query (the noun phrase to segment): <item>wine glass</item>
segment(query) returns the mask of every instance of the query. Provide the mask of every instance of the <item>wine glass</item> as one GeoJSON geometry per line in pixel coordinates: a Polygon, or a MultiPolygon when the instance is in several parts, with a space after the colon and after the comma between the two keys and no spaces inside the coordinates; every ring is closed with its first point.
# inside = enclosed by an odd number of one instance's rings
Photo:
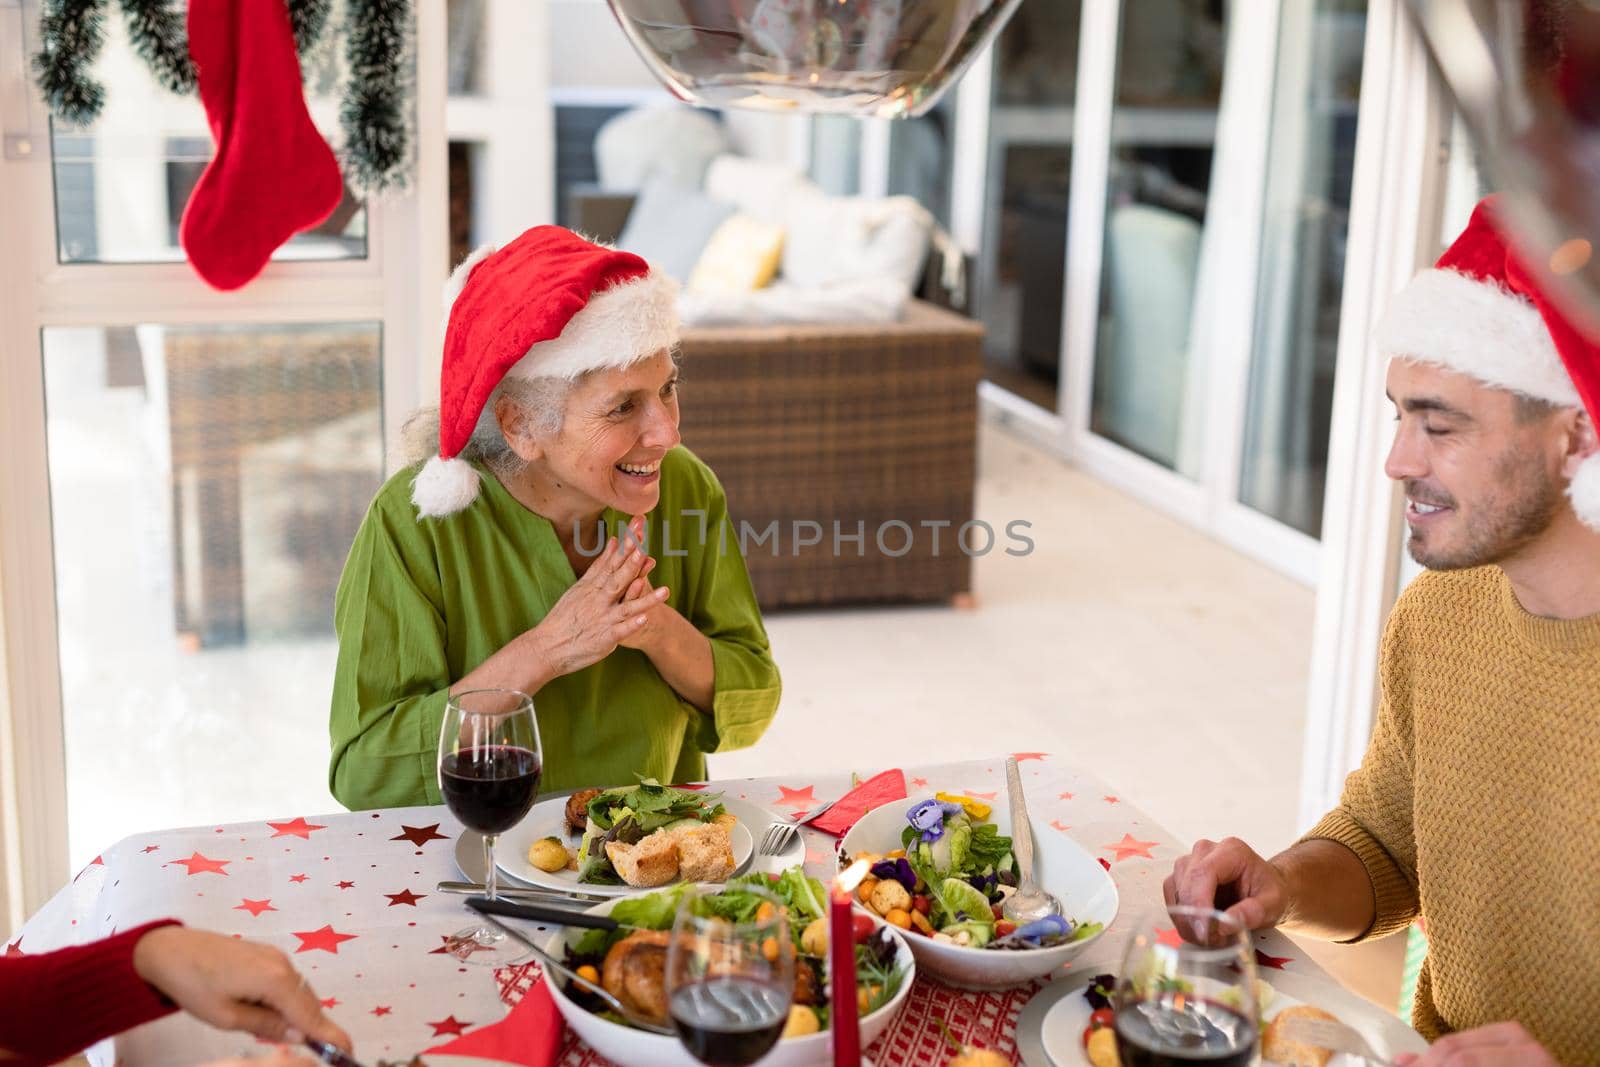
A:
{"type": "Polygon", "coordinates": [[[665,986],[670,1017],[687,1052],[706,1067],[744,1067],[763,1058],[776,1044],[786,1024],[795,984],[795,954],[785,908],[773,894],[754,886],[747,890],[762,899],[754,914],[728,917],[717,914],[712,903],[718,887],[709,890],[687,889],[677,911],[667,955],[665,986]]]}
{"type": "Polygon", "coordinates": [[[1235,919],[1212,909],[1175,906],[1168,909],[1171,926],[1156,925],[1135,931],[1128,944],[1113,999],[1117,1045],[1123,1067],[1191,1067],[1198,1063],[1240,1067],[1254,1063],[1259,1040],[1255,961],[1250,935],[1235,919]]]}
{"type": "MultiPolygon", "coordinates": [[[[438,775],[441,794],[450,811],[468,828],[483,835],[486,894],[491,901],[497,896],[497,870],[492,849],[497,835],[519,823],[536,801],[542,770],[540,741],[531,697],[516,690],[482,689],[452,694],[446,704],[438,749],[438,775]]],[[[502,962],[500,952],[508,937],[502,932],[482,922],[457,932],[448,942],[451,952],[465,962],[495,966],[502,962]]]]}

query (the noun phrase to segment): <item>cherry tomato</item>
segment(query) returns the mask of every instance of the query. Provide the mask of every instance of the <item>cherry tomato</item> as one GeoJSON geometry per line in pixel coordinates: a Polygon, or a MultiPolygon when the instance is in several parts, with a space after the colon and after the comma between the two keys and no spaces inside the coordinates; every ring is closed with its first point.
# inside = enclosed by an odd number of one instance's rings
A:
{"type": "Polygon", "coordinates": [[[1109,1008],[1096,1009],[1091,1015],[1089,1023],[1082,1032],[1081,1040],[1086,1049],[1092,1034],[1099,1030],[1111,1028],[1114,1023],[1114,1011],[1109,1008]]]}
{"type": "Polygon", "coordinates": [[[854,941],[859,944],[867,940],[871,935],[875,926],[874,922],[869,916],[855,912],[852,916],[854,941]]]}
{"type": "Polygon", "coordinates": [[[1006,920],[1001,920],[996,923],[995,933],[997,937],[1004,937],[1014,933],[1017,928],[1017,924],[1006,920]]]}

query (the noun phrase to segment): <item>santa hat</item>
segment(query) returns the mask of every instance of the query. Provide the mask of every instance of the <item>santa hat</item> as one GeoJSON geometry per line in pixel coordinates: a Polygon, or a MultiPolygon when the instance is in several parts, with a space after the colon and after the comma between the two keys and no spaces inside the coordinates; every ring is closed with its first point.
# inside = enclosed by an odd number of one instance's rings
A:
{"type": "Polygon", "coordinates": [[[441,517],[463,509],[478,496],[479,473],[459,455],[469,441],[489,396],[505,377],[574,379],[593,370],[625,367],[677,344],[676,283],[635,255],[596,244],[558,226],[538,226],[527,231],[503,248],[487,245],[474,251],[453,271],[445,287],[446,326],[441,374],[439,454],[426,462],[413,483],[412,501],[422,516],[441,517]]]}
{"type": "MultiPolygon", "coordinates": [[[[1379,323],[1374,337],[1383,354],[1445,367],[1496,387],[1562,406],[1583,406],[1600,429],[1600,340],[1558,307],[1537,275],[1512,248],[1501,223],[1498,197],[1488,197],[1475,208],[1467,227],[1431,269],[1421,272],[1396,296],[1379,323]]],[[[1582,462],[1568,489],[1575,512],[1584,524],[1600,531],[1600,453],[1582,462]]]]}

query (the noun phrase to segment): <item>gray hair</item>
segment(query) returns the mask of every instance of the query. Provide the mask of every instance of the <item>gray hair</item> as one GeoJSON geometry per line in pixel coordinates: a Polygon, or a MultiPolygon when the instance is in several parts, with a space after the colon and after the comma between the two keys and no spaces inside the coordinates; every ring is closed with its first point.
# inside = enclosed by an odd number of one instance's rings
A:
{"type": "MultiPolygon", "coordinates": [[[[497,401],[503,397],[515,403],[532,423],[532,431],[545,436],[561,430],[567,398],[576,382],[563,378],[545,377],[526,379],[509,377],[503,379],[487,400],[467,444],[460,454],[462,459],[483,463],[500,479],[515,477],[527,464],[511,447],[500,427],[495,411],[497,401]]],[[[401,460],[403,466],[411,466],[437,453],[439,448],[440,414],[437,405],[420,409],[407,418],[401,429],[401,460]]]]}

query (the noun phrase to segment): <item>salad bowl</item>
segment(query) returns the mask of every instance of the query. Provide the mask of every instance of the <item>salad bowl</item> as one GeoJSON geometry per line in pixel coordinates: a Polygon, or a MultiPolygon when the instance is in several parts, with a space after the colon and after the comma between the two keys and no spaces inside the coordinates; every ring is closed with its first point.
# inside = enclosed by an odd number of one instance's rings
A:
{"type": "MultiPolygon", "coordinates": [[[[921,970],[953,986],[984,990],[1005,988],[1048,976],[1078,956],[1113,924],[1119,909],[1119,896],[1115,883],[1096,858],[1064,834],[1047,828],[1045,834],[1034,832],[1036,881],[1061,901],[1064,916],[1071,921],[1073,932],[1039,947],[1023,947],[1013,938],[1003,944],[993,929],[963,945],[924,929],[921,919],[904,937],[921,970]]],[[[847,832],[838,847],[841,868],[863,854],[882,856],[904,849],[912,811],[928,804],[933,794],[919,794],[872,809],[847,832]]],[[[935,873],[938,884],[950,876],[961,882],[982,875],[984,868],[1011,864],[1003,844],[992,855],[981,853],[952,863],[948,846],[933,851],[932,866],[920,863],[924,873],[935,873]]],[[[980,840],[987,832],[990,842],[1010,837],[1010,812],[997,808],[979,818],[967,812],[974,829],[991,824],[995,832],[978,830],[980,840]]],[[[858,898],[854,907],[881,924],[885,919],[858,898]]],[[[960,935],[961,924],[946,927],[960,935]]],[[[932,914],[937,917],[941,910],[935,902],[932,914]]],[[[949,902],[946,907],[955,911],[960,905],[949,902]]]]}
{"type": "MultiPolygon", "coordinates": [[[[605,1058],[617,1064],[648,1064],[652,1067],[700,1067],[677,1039],[635,1028],[596,1013],[581,1003],[564,981],[546,969],[544,979],[566,1024],[605,1058]]],[[[752,875],[735,878],[724,884],[701,884],[702,890],[724,894],[737,893],[743,880],[756,879],[787,904],[798,952],[801,929],[814,918],[827,918],[826,896],[820,882],[805,878],[798,867],[779,876],[752,875]]],[[[888,1027],[908,997],[917,972],[915,960],[899,930],[888,929],[894,945],[893,972],[898,982],[888,1000],[859,1018],[861,1048],[868,1048],[888,1027]]],[[[639,928],[671,930],[678,895],[670,888],[605,901],[586,909],[593,915],[617,915],[618,920],[639,928]]],[[[760,1062],[763,1067],[821,1067],[831,1062],[830,1032],[825,1028],[819,1032],[781,1039],[760,1062]]],[[[542,947],[556,959],[575,962],[595,947],[603,932],[569,928],[555,930],[542,947]]],[[[858,989],[864,982],[858,970],[858,989]]]]}

